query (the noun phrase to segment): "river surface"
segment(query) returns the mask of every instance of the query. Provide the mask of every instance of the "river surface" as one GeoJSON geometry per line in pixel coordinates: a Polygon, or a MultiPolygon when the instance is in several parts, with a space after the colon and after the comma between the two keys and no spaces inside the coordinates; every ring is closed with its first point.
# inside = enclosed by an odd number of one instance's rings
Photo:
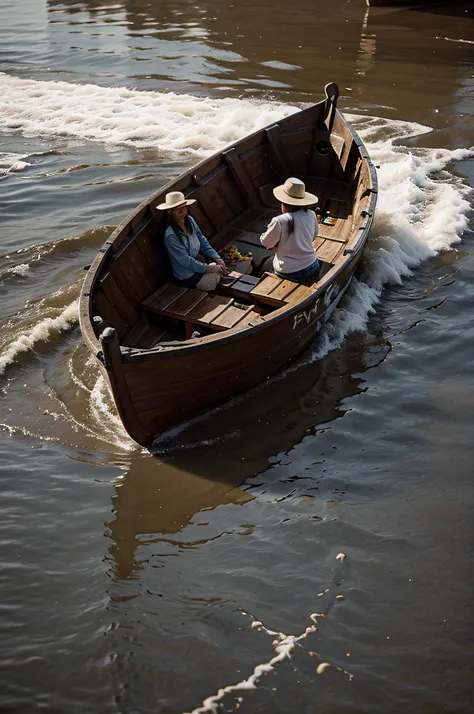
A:
{"type": "Polygon", "coordinates": [[[243,0],[237,3],[213,0],[0,0],[0,529],[0,712],[7,714],[182,714],[186,712],[435,714],[472,712],[474,429],[474,14],[470,1],[395,8],[369,7],[364,0],[243,0]],[[114,226],[143,199],[194,163],[236,139],[322,97],[329,80],[340,84],[340,106],[364,139],[378,168],[380,191],[376,218],[361,271],[321,339],[288,369],[255,390],[164,436],[150,452],[130,442],[113,410],[107,390],[81,342],[76,306],[84,271],[114,226]]]}

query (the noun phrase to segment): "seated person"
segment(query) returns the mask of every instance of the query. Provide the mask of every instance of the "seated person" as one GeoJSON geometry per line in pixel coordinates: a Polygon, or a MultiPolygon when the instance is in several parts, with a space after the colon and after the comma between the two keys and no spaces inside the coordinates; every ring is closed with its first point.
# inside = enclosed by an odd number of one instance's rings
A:
{"type": "Polygon", "coordinates": [[[297,281],[316,279],[318,275],[320,268],[312,242],[318,233],[318,221],[314,210],[309,209],[317,203],[318,197],[305,191],[305,184],[297,178],[288,178],[283,185],[276,187],[273,191],[274,196],[281,202],[281,214],[271,220],[265,232],[261,235],[260,240],[265,247],[275,251],[275,257],[266,260],[262,270],[271,270],[281,277],[297,281]]]}
{"type": "Polygon", "coordinates": [[[166,193],[165,202],[157,206],[158,210],[168,211],[169,223],[164,235],[164,243],[170,259],[174,279],[180,285],[205,291],[211,291],[215,289],[222,276],[226,274],[225,264],[218,253],[214,250],[202,233],[196,221],[188,213],[188,207],[197,201],[193,199],[186,199],[183,193],[176,191],[166,193]],[[213,261],[207,264],[197,257],[199,253],[213,261]]]}

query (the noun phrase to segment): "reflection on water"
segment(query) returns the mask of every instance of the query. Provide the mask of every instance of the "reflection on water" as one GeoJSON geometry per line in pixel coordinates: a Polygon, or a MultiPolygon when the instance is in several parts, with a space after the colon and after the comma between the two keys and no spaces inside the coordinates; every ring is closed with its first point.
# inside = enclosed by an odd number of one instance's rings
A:
{"type": "MultiPolygon", "coordinates": [[[[142,566],[136,550],[149,543],[172,543],[178,547],[191,547],[208,542],[202,529],[197,533],[195,542],[181,536],[171,541],[158,536],[182,533],[198,513],[214,509],[219,505],[248,503],[259,493],[258,474],[267,470],[269,463],[275,465],[301,440],[344,414],[343,400],[363,391],[362,377],[352,376],[375,366],[386,357],[390,346],[383,337],[373,335],[369,342],[353,337],[344,348],[335,352],[322,364],[308,362],[309,355],[301,359],[299,365],[293,365],[284,376],[279,376],[263,386],[179,430],[174,438],[167,438],[155,445],[155,457],[133,461],[129,470],[115,485],[116,494],[113,499],[115,518],[109,525],[109,536],[114,540],[109,550],[115,575],[118,579],[129,577],[142,566]]],[[[313,472],[309,478],[314,486],[318,482],[313,472]]],[[[295,490],[292,483],[287,495],[295,490]]],[[[278,501],[286,495],[278,493],[278,501]]]]}
{"type": "MultiPolygon", "coordinates": [[[[124,476],[114,486],[116,493],[113,499],[114,519],[109,525],[108,535],[113,541],[109,549],[109,554],[115,578],[125,579],[133,575],[144,566],[135,552],[141,545],[173,542],[159,536],[179,533],[186,528],[196,513],[229,503],[242,504],[254,498],[238,488],[239,482],[232,486],[225,478],[221,481],[209,479],[162,462],[154,457],[146,461],[142,459],[134,463],[124,476]]],[[[186,544],[195,546],[208,541],[204,539],[186,544]]]]}
{"type": "Polygon", "coordinates": [[[367,6],[362,26],[360,41],[360,55],[356,61],[358,68],[355,73],[363,78],[375,63],[376,43],[376,34],[369,32],[368,26],[370,10],[370,6],[367,6]]]}

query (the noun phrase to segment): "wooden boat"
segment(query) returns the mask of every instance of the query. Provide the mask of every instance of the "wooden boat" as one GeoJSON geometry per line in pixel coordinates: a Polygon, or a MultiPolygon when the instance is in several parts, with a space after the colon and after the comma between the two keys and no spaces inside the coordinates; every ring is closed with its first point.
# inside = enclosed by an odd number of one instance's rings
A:
{"type": "Polygon", "coordinates": [[[88,271],[80,299],[80,323],[83,337],[106,380],[125,428],[134,441],[146,446],[168,429],[257,384],[282,367],[313,341],[347,288],[362,255],[374,213],[377,191],[376,172],[360,139],[337,110],[338,88],[333,82],[325,87],[326,99],[253,134],[205,160],[153,194],[126,217],[102,247],[88,271]],[[252,252],[256,260],[266,254],[258,239],[270,219],[281,210],[271,190],[291,175],[304,180],[307,190],[318,195],[322,220],[315,244],[322,269],[317,282],[301,284],[266,273],[261,277],[234,275],[234,281],[210,294],[174,285],[162,239],[167,223],[166,213],[155,209],[170,189],[199,200],[189,210],[213,246],[219,251],[232,244],[243,253],[252,252]]]}

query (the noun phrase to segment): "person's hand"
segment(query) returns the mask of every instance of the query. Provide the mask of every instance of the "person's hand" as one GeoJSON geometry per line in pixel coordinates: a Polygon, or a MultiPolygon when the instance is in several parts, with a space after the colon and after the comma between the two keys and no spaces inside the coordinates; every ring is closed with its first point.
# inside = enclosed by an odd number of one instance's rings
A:
{"type": "Polygon", "coordinates": [[[227,268],[225,263],[223,259],[216,259],[216,263],[221,269],[222,267],[222,273],[220,273],[224,276],[228,275],[229,271],[227,268]]]}
{"type": "Polygon", "coordinates": [[[212,273],[217,273],[221,275],[225,275],[225,268],[222,267],[215,262],[214,262],[207,265],[207,271],[205,272],[212,273]]]}
{"type": "Polygon", "coordinates": [[[229,270],[226,265],[223,259],[218,261],[216,261],[218,265],[222,268],[223,272],[222,274],[225,276],[226,276],[229,274],[229,270]]]}

